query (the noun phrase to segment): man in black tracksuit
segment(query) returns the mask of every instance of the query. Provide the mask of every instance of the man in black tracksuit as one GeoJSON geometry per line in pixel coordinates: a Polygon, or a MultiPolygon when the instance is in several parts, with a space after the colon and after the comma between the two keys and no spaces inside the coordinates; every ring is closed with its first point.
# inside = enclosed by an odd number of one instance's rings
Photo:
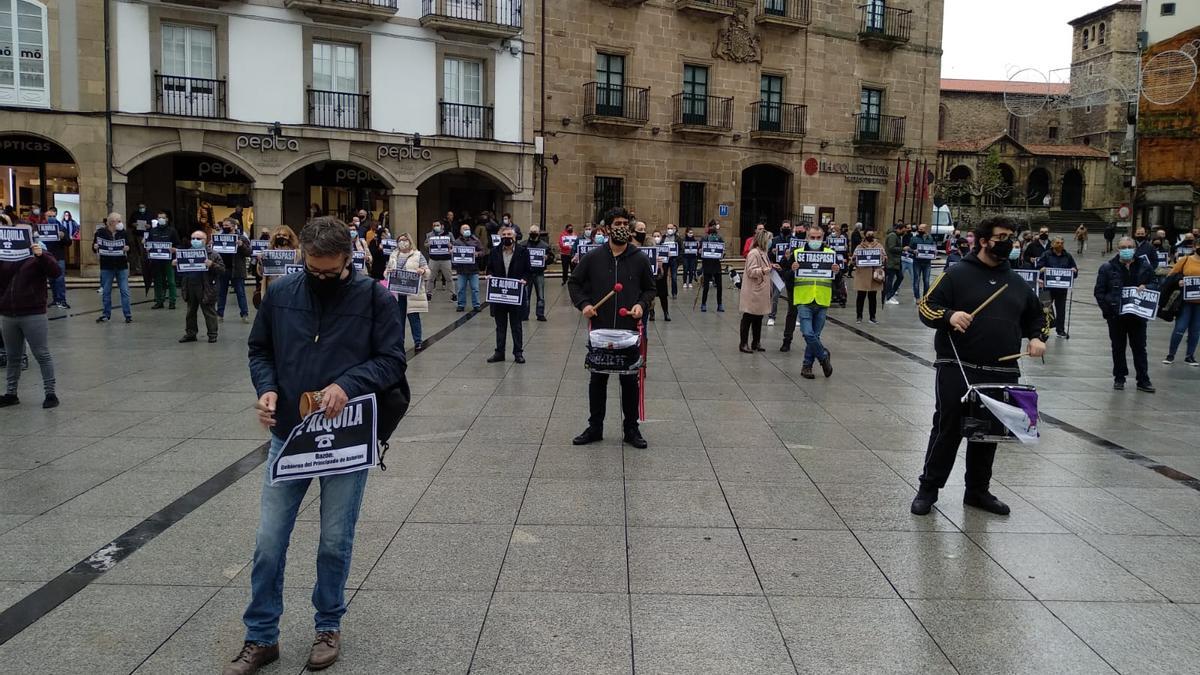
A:
{"type": "MultiPolygon", "coordinates": [[[[1047,322],[1037,295],[1008,264],[1016,224],[1008,218],[1000,217],[983,220],[974,232],[978,249],[941,275],[918,304],[920,319],[936,331],[936,408],[918,493],[910,508],[915,515],[928,514],[951,473],[962,437],[961,426],[966,405],[961,400],[968,390],[962,372],[973,383],[1017,383],[1020,372],[1015,360],[1000,362],[999,358],[1021,352],[1022,339],[1029,338],[1028,355],[1038,358],[1044,354],[1047,322]],[[974,317],[970,315],[1007,283],[1007,288],[974,317]]],[[[1009,507],[989,492],[996,443],[968,442],[966,453],[966,488],[963,503],[1000,515],[1008,515],[1009,507]]]]}
{"type": "Polygon", "coordinates": [[[487,359],[488,363],[504,362],[504,357],[507,330],[511,327],[514,361],[518,364],[525,363],[523,352],[523,329],[522,322],[528,318],[528,297],[526,290],[527,279],[531,274],[529,250],[524,246],[516,243],[515,230],[509,225],[503,225],[499,231],[501,241],[500,245],[492,249],[488,259],[487,270],[490,277],[516,279],[520,281],[521,287],[522,303],[518,305],[505,305],[498,303],[490,303],[490,310],[496,324],[496,340],[495,353],[487,359]]]}
{"type": "MultiPolygon", "coordinates": [[[[615,208],[605,214],[604,222],[608,224],[610,238],[608,244],[594,250],[581,258],[571,275],[568,286],[572,302],[591,323],[591,327],[636,330],[638,322],[650,308],[656,296],[656,286],[649,259],[629,244],[632,234],[629,213],[621,208],[615,208]],[[619,282],[623,288],[597,309],[593,306],[616,287],[619,282]],[[627,316],[620,316],[620,308],[628,309],[627,316]]],[[[589,387],[590,416],[588,429],[572,440],[576,446],[602,440],[609,375],[592,372],[589,387]]],[[[642,450],[648,445],[638,429],[638,375],[619,375],[624,428],[624,442],[642,450]]]]}

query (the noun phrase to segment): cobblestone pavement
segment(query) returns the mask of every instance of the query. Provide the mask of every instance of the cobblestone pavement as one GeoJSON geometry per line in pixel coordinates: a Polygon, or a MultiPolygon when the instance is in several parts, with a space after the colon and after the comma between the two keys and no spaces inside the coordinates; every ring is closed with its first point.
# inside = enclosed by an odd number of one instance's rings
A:
{"type": "MultiPolygon", "coordinates": [[[[1023,363],[1049,418],[1038,446],[1002,446],[993,490],[1014,507],[1007,519],[961,507],[962,461],[933,514],[923,518],[908,514],[932,415],[932,332],[919,325],[907,286],[900,306],[883,307],[880,325],[855,325],[852,310],[833,309],[826,333],[835,369],[832,379],[801,380],[801,350],[777,352],[783,325],[764,329],[767,353],[738,354],[736,294],[726,288],[727,313],[698,313],[688,289],[673,303],[672,322],[652,323],[644,451],[621,446],[614,383],[606,441],[582,449],[569,445],[587,418],[582,324],[556,280],[550,280],[549,323],[528,323],[527,365],[487,364],[494,329],[490,317],[456,314],[444,293],[435,299],[424,330],[438,339],[409,363],[414,405],[392,440],[387,471],[372,473],[357,536],[340,673],[875,672],[1192,672],[1200,658],[1200,492],[1196,418],[1200,369],[1160,365],[1170,327],[1160,320],[1151,326],[1151,369],[1159,393],[1112,392],[1107,337],[1089,290],[1099,256],[1091,253],[1072,311],[1071,340],[1053,340],[1045,363],[1023,363]]],[[[217,344],[179,344],[183,312],[134,307],[134,324],[95,324],[96,293],[73,290],[74,315],[50,323],[62,408],[43,412],[36,364],[21,380],[22,405],[0,413],[0,663],[18,673],[215,673],[240,647],[266,436],[254,419],[244,344],[250,326],[228,319],[217,344]]],[[[264,673],[301,673],[309,642],[319,495],[314,487],[295,531],[287,578],[281,660],[264,673]]]]}

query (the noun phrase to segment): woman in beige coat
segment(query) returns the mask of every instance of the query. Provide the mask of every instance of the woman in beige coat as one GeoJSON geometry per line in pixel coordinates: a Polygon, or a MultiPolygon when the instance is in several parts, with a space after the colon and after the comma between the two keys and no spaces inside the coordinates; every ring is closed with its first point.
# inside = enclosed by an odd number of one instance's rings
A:
{"type": "Polygon", "coordinates": [[[772,283],[771,278],[772,267],[766,253],[771,241],[771,234],[764,229],[756,234],[746,259],[739,299],[740,308],[742,312],[739,350],[744,353],[751,353],[766,350],[760,346],[763,317],[769,313],[772,283]],[[747,346],[751,331],[753,335],[752,342],[747,346]]]}
{"type": "MultiPolygon", "coordinates": [[[[422,326],[420,314],[428,311],[428,301],[424,286],[429,280],[429,265],[423,254],[413,246],[409,235],[401,233],[396,239],[397,247],[390,256],[384,272],[384,279],[389,279],[393,270],[416,272],[421,275],[421,287],[415,295],[395,294],[401,311],[406,316],[414,339],[414,351],[419,352],[423,349],[422,338],[422,326]]],[[[401,323],[401,339],[402,345],[404,340],[404,324],[401,323]]]]}
{"type": "MultiPolygon", "coordinates": [[[[875,271],[884,269],[880,267],[857,267],[853,268],[853,281],[854,287],[857,292],[856,305],[856,323],[862,323],[864,303],[865,300],[869,300],[869,319],[871,324],[876,324],[877,294],[884,288],[884,277],[877,278],[875,271]]],[[[868,231],[858,248],[874,248],[883,249],[883,245],[878,241],[874,231],[868,231]]]]}

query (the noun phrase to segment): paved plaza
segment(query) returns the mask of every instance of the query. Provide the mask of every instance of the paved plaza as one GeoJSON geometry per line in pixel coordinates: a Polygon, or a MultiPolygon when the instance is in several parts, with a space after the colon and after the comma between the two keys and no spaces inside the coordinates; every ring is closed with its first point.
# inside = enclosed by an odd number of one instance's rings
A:
{"type": "MultiPolygon", "coordinates": [[[[413,405],[392,440],[386,470],[371,474],[357,535],[341,657],[332,673],[950,673],[1186,673],[1200,664],[1200,480],[1196,406],[1200,398],[1200,368],[1161,366],[1170,325],[1158,320],[1150,326],[1152,375],[1158,394],[1112,390],[1107,332],[1090,294],[1099,254],[1089,253],[1073,306],[1070,341],[1052,338],[1046,362],[1023,362],[1027,382],[1038,385],[1044,419],[1040,445],[1000,447],[993,491],[1014,508],[1006,519],[961,506],[962,461],[930,517],[909,515],[932,414],[932,332],[919,324],[908,286],[899,305],[880,308],[880,325],[854,324],[853,308],[833,311],[825,334],[835,369],[832,379],[801,380],[801,350],[778,353],[783,324],[764,329],[765,354],[739,354],[736,292],[726,288],[727,313],[699,312],[688,289],[672,305],[672,322],[651,323],[644,451],[621,446],[614,381],[604,442],[580,448],[569,443],[587,424],[584,326],[556,278],[549,280],[549,323],[527,323],[527,364],[486,364],[495,332],[488,314],[457,314],[443,292],[424,319],[430,347],[408,363],[413,405]]],[[[98,295],[72,290],[73,315],[50,321],[61,408],[43,411],[36,364],[21,378],[22,405],[0,411],[0,658],[10,673],[216,673],[241,647],[265,450],[246,363],[247,324],[226,320],[218,344],[178,344],[184,313],[134,306],[134,323],[94,324],[98,295]]],[[[301,673],[312,636],[311,602],[320,499],[314,486],[295,529],[286,582],[281,659],[264,673],[301,673]]]]}

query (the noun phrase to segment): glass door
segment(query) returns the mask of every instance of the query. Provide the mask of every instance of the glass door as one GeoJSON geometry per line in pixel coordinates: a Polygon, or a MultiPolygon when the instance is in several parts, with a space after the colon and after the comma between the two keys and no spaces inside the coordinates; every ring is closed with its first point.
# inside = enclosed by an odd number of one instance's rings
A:
{"type": "Polygon", "coordinates": [[[625,61],[624,56],[598,53],[596,59],[596,115],[619,117],[624,116],[623,78],[625,61]]]}
{"type": "Polygon", "coordinates": [[[455,58],[446,58],[444,62],[443,82],[442,115],[443,134],[467,138],[486,138],[488,130],[484,117],[482,71],[483,67],[482,62],[455,58]]]}
{"type": "Polygon", "coordinates": [[[862,89],[860,100],[859,135],[861,140],[879,140],[881,131],[882,90],[862,89]]]}
{"type": "Polygon", "coordinates": [[[682,122],[685,124],[708,125],[707,101],[708,68],[703,66],[684,65],[684,70],[682,122]]]}
{"type": "Polygon", "coordinates": [[[867,0],[865,22],[865,26],[868,31],[875,32],[883,32],[885,25],[885,0],[867,0]]]}
{"type": "Polygon", "coordinates": [[[760,82],[759,131],[780,131],[781,125],[783,94],[783,77],[770,75],[762,75],[760,82]]]}

